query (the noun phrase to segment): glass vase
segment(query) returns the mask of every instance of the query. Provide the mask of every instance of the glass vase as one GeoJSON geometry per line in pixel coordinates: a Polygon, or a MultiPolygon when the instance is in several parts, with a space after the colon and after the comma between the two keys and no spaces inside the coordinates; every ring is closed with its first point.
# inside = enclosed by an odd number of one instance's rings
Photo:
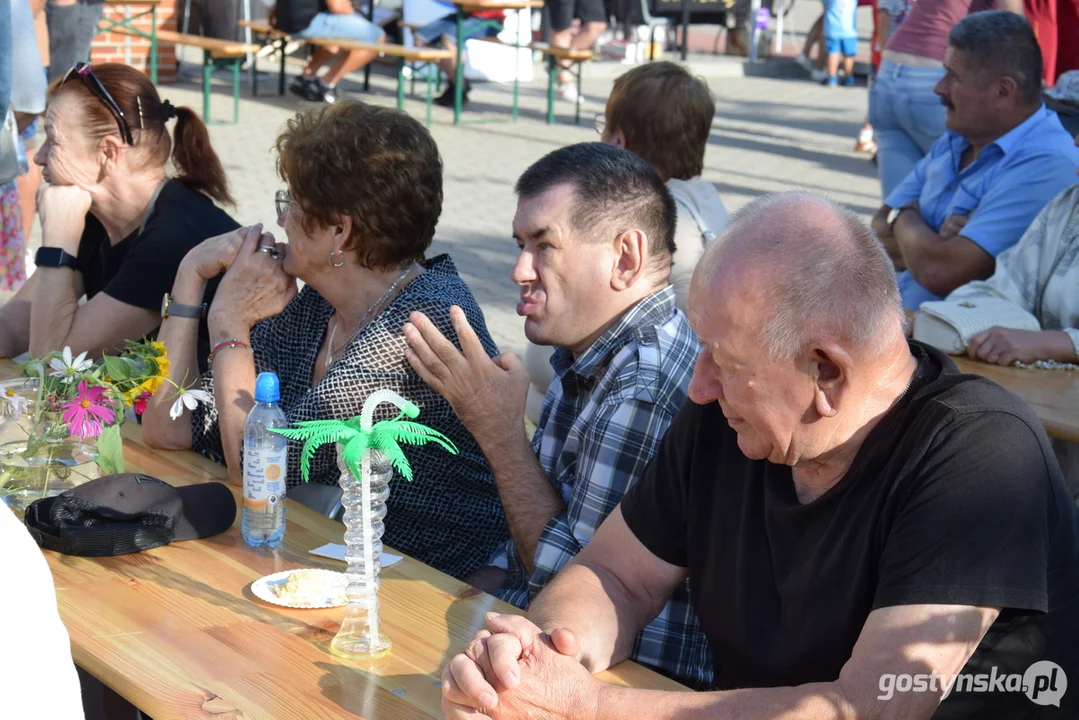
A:
{"type": "Polygon", "coordinates": [[[38,499],[57,495],[100,476],[96,439],[72,437],[59,409],[55,409],[46,401],[38,401],[39,381],[35,378],[22,378],[0,382],[0,497],[13,510],[21,514],[30,503],[38,499]]]}
{"type": "Polygon", "coordinates": [[[373,659],[388,653],[392,644],[384,633],[380,621],[378,592],[382,542],[392,468],[388,460],[379,451],[367,451],[363,465],[367,475],[363,482],[357,480],[341,459],[339,446],[338,463],[341,473],[339,482],[343,492],[344,521],[348,586],[346,592],[348,603],[341,628],[331,643],[331,650],[335,655],[352,659],[373,659]]]}

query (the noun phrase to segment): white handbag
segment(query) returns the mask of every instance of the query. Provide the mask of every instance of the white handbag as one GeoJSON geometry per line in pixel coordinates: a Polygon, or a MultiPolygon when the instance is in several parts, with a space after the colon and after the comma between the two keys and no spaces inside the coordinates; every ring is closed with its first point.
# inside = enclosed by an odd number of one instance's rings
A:
{"type": "Polygon", "coordinates": [[[965,351],[971,339],[977,334],[996,326],[1012,329],[1035,331],[1041,330],[1039,321],[1034,315],[1003,298],[993,297],[974,297],[951,301],[929,301],[922,304],[914,320],[913,335],[914,339],[930,345],[950,354],[957,354],[965,351]]]}

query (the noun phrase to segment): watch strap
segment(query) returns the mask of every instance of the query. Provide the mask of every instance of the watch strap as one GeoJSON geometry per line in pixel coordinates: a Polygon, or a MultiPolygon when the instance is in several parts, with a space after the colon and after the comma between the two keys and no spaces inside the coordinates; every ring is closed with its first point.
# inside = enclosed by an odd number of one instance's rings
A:
{"type": "Polygon", "coordinates": [[[77,258],[69,253],[60,248],[50,247],[40,247],[37,251],[35,257],[35,265],[42,267],[68,267],[74,270],[77,269],[77,258]]]}
{"type": "Polygon", "coordinates": [[[200,319],[206,314],[206,305],[191,305],[181,304],[171,300],[167,293],[163,305],[162,314],[163,318],[174,316],[195,319],[200,319]]]}

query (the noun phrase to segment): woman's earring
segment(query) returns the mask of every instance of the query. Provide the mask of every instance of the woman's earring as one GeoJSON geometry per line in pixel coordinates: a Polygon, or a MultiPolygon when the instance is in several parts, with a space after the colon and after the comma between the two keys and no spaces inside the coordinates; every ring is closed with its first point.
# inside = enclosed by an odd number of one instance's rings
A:
{"type": "Polygon", "coordinates": [[[329,261],[330,265],[336,268],[344,267],[345,263],[345,256],[341,250],[335,250],[330,253],[329,257],[329,261]],[[335,261],[335,255],[339,256],[339,262],[335,261]]]}

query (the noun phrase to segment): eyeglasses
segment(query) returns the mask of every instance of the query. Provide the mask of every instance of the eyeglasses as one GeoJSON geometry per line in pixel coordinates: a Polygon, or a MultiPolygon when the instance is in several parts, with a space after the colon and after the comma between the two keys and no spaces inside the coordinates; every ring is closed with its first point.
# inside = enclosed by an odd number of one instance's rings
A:
{"type": "Polygon", "coordinates": [[[92,72],[90,63],[80,61],[75,64],[65,75],[60,84],[62,87],[74,74],[82,78],[88,89],[102,101],[117,121],[121,134],[128,145],[134,146],[134,138],[125,115],[119,105],[97,77],[92,72]]]}
{"type": "Polygon", "coordinates": [[[280,190],[275,193],[275,204],[278,217],[279,220],[283,219],[288,212],[290,205],[294,202],[291,197],[289,191],[285,190],[280,190]]]}
{"type": "Polygon", "coordinates": [[[594,125],[596,132],[603,136],[606,126],[606,121],[604,113],[600,113],[595,115],[594,120],[594,125]]]}

